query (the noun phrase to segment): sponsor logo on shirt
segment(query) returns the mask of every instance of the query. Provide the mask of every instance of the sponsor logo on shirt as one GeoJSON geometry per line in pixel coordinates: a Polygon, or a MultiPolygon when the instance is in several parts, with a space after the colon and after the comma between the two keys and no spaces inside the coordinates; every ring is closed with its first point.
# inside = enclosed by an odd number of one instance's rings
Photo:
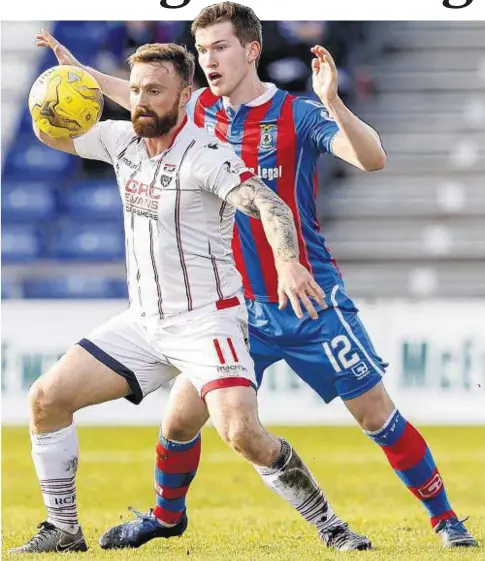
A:
{"type": "Polygon", "coordinates": [[[242,372],[247,372],[247,368],[241,365],[225,365],[223,366],[218,366],[217,368],[217,372],[219,373],[223,373],[226,375],[232,375],[237,376],[242,372]]]}
{"type": "Polygon", "coordinates": [[[226,172],[232,174],[237,174],[243,169],[247,166],[241,161],[237,162],[225,161],[227,162],[224,162],[223,166],[226,172]]]}
{"type": "Polygon", "coordinates": [[[137,166],[137,164],[136,164],[127,158],[125,157],[124,156],[121,160],[123,164],[124,164],[132,169],[135,169],[137,166]]]}
{"type": "Polygon", "coordinates": [[[266,167],[258,166],[257,170],[254,168],[248,168],[253,174],[257,174],[261,179],[272,180],[278,179],[278,178],[282,177],[283,173],[283,166],[279,164],[279,166],[271,168],[266,167]]]}
{"type": "Polygon", "coordinates": [[[134,179],[130,179],[125,185],[123,198],[126,212],[132,213],[141,216],[155,220],[158,220],[159,201],[161,194],[161,188],[157,186],[153,186],[142,183],[134,179]]]}

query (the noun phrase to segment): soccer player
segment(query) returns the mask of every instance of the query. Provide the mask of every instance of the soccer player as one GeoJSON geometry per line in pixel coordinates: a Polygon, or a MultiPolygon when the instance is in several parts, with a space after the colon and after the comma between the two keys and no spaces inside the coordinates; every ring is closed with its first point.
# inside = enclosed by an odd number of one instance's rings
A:
{"type": "MultiPolygon", "coordinates": [[[[342,522],[334,515],[317,483],[289,443],[265,431],[258,421],[254,365],[247,347],[247,313],[240,276],[232,259],[231,246],[235,208],[262,221],[274,254],[281,292],[299,300],[311,316],[318,318],[311,300],[325,307],[324,294],[307,269],[300,264],[297,232],[290,208],[248,168],[229,145],[220,142],[188,120],[185,108],[190,98],[195,67],[194,56],[179,45],[143,45],[131,57],[130,93],[131,121],[104,121],[76,140],[51,138],[33,127],[39,139],[53,148],[113,165],[123,204],[130,307],[74,345],[48,372],[35,381],[30,391],[30,422],[33,459],[48,515],[33,538],[11,553],[85,551],[87,547],[77,516],[75,481],[79,454],[73,414],[84,407],[124,397],[137,405],[147,395],[182,372],[197,391],[223,440],[255,466],[264,480],[320,530],[341,540],[342,522]]],[[[188,485],[199,463],[200,441],[199,437],[181,444],[165,438],[159,442],[160,484],[172,505],[182,502],[181,489],[188,485]]],[[[159,526],[159,536],[181,535],[187,525],[187,516],[179,517],[169,509],[163,511],[172,527],[159,526]]],[[[355,534],[354,539],[366,544],[366,539],[355,534]]]]}
{"type": "MultiPolygon", "coordinates": [[[[338,96],[338,73],[330,53],[320,46],[313,48],[313,87],[322,104],[300,97],[294,97],[270,84],[261,83],[257,73],[257,64],[262,48],[262,25],[250,8],[231,2],[223,2],[203,9],[192,25],[201,66],[210,86],[193,94],[191,116],[197,125],[232,145],[251,170],[261,176],[292,210],[297,226],[301,263],[309,270],[326,293],[326,309],[318,308],[319,319],[315,321],[298,310],[296,319],[286,307],[286,298],[277,292],[277,271],[268,256],[270,250],[260,223],[240,212],[236,212],[236,227],[233,246],[237,266],[242,275],[249,315],[249,341],[259,386],[266,368],[282,359],[328,403],[339,396],[365,433],[381,448],[399,478],[428,511],[431,525],[446,547],[478,545],[450,506],[441,476],[429,448],[419,431],[403,417],[385,389],[382,380],[387,364],[378,356],[360,319],[355,304],[346,292],[343,280],[319,230],[315,201],[317,159],[321,153],[328,152],[369,173],[384,168],[386,157],[377,133],[348,109],[338,96]]],[[[176,440],[185,441],[195,437],[207,418],[205,407],[187,379],[182,376],[176,380],[160,433],[176,440]]],[[[107,531],[101,542],[121,547],[146,541],[146,527],[134,521],[107,531]]],[[[126,81],[94,72],[105,94],[127,108],[128,88],[126,81]]],[[[52,47],[61,62],[83,66],[69,51],[47,34],[40,34],[39,45],[52,47]]],[[[158,505],[164,501],[162,489],[155,483],[158,505]]]]}

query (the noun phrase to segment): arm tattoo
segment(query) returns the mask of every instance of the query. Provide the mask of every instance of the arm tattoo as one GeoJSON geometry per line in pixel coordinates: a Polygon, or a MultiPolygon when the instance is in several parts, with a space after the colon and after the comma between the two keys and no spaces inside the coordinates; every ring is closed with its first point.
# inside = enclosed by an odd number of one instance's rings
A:
{"type": "Polygon", "coordinates": [[[297,234],[294,219],[291,211],[284,201],[257,177],[252,177],[231,191],[226,200],[240,211],[253,218],[261,219],[267,239],[273,250],[276,263],[280,263],[299,258],[299,252],[297,234]]]}

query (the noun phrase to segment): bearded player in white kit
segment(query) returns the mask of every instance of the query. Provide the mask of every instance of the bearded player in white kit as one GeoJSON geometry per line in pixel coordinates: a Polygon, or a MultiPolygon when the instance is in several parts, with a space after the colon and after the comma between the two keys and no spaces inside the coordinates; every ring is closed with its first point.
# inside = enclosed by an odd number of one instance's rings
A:
{"type": "MultiPolygon", "coordinates": [[[[35,129],[38,138],[53,148],[113,164],[124,207],[127,267],[130,307],[72,347],[30,390],[30,428],[33,459],[47,511],[47,520],[41,523],[37,535],[11,553],[86,551],[87,545],[77,515],[75,478],[78,464],[78,441],[73,415],[80,408],[124,397],[138,405],[147,394],[184,372],[204,400],[216,429],[227,444],[253,464],[265,483],[315,525],[333,525],[335,517],[316,481],[288,442],[265,431],[258,420],[253,363],[248,352],[246,336],[247,319],[240,278],[232,259],[231,240],[235,209],[261,219],[274,254],[282,303],[288,297],[295,309],[302,304],[314,319],[317,315],[310,299],[325,307],[323,292],[299,261],[297,236],[291,211],[275,193],[250,172],[229,146],[221,143],[186,119],[185,107],[191,96],[195,62],[191,54],[178,45],[152,45],[141,46],[130,59],[131,73],[130,82],[132,122],[103,121],[77,140],[51,138],[35,129]]],[[[197,466],[200,454],[200,437],[186,444],[164,440],[164,479],[158,483],[168,504],[182,501],[191,479],[191,466],[197,466]]],[[[155,536],[166,537],[182,534],[187,526],[187,514],[172,525],[158,525],[155,536]]]]}

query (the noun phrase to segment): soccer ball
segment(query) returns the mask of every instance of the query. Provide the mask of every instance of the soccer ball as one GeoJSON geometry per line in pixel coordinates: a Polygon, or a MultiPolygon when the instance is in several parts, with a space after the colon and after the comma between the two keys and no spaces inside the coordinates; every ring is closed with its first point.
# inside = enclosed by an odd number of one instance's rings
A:
{"type": "Polygon", "coordinates": [[[104,98],[98,82],[86,71],[78,67],[67,65],[59,65],[47,70],[37,78],[30,90],[28,104],[34,122],[40,130],[50,137],[59,138],[76,138],[88,132],[100,119],[104,104],[104,98]]]}

